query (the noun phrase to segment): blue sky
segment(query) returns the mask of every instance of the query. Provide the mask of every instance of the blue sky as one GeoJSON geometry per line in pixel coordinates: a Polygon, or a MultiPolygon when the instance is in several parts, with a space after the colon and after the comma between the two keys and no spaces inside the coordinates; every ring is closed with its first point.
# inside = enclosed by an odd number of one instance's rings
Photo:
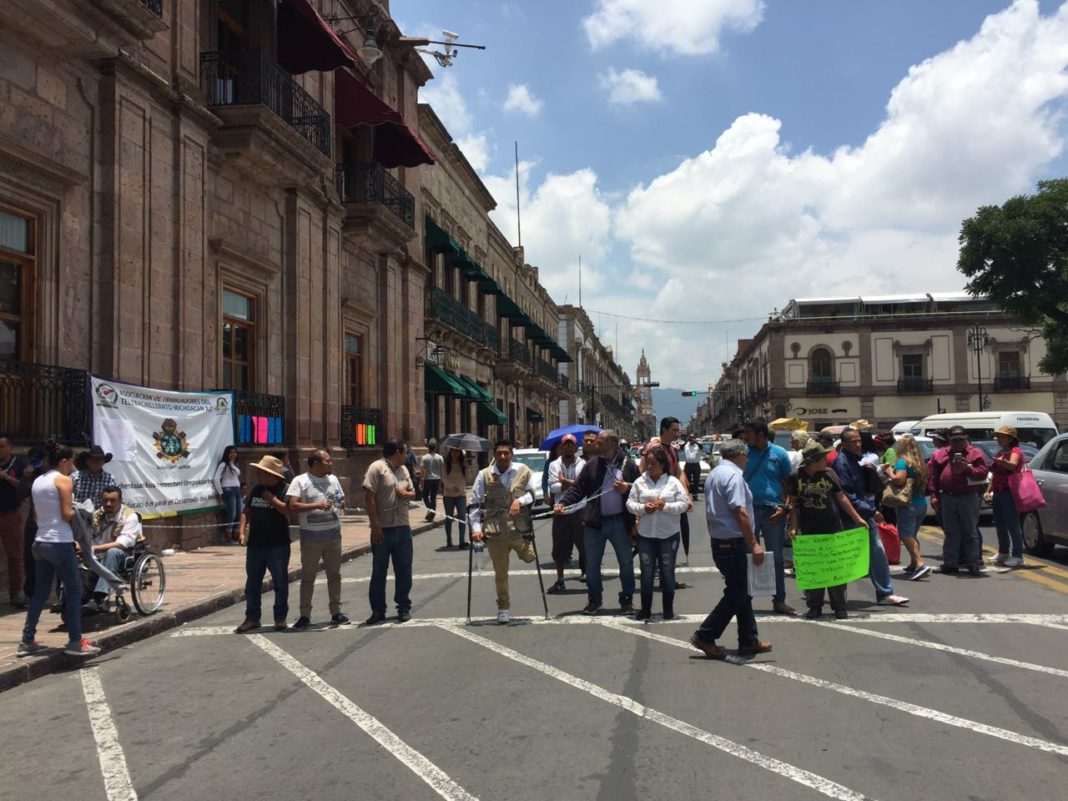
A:
{"type": "Polygon", "coordinates": [[[423,90],[499,201],[496,222],[514,240],[513,141],[518,139],[522,163],[524,246],[557,301],[577,299],[577,259],[582,256],[585,307],[611,314],[593,315],[610,345],[619,325],[620,360],[631,374],[642,346],[662,384],[698,386],[714,381],[736,338],[751,336],[769,311],[796,296],[958,289],[955,243],[959,223],[980,205],[1032,190],[1037,179],[1065,175],[1065,123],[1068,11],[1052,0],[893,0],[765,0],[519,0],[515,2],[394,0],[390,10],[407,35],[436,35],[445,27],[488,50],[466,51],[423,90]],[[703,325],[664,325],[663,320],[703,320],[703,325]]]}

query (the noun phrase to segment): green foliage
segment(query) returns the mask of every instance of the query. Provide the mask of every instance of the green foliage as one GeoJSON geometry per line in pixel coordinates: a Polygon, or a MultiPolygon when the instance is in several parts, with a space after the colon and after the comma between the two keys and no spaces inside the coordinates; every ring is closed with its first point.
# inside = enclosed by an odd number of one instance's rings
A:
{"type": "Polygon", "coordinates": [[[984,295],[1024,323],[1037,327],[1047,342],[1047,353],[1038,368],[1049,374],[1068,372],[1068,178],[1039,182],[1037,194],[1013,197],[1000,206],[983,206],[961,225],[958,269],[970,279],[965,289],[974,296],[984,295]]]}

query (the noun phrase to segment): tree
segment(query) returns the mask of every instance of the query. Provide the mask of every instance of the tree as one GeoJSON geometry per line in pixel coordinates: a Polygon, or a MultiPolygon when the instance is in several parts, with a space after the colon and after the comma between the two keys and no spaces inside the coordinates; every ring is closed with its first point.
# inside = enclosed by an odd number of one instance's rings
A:
{"type": "Polygon", "coordinates": [[[958,269],[970,280],[965,289],[974,296],[985,296],[1025,324],[1039,329],[1047,344],[1047,353],[1038,366],[1046,374],[1068,372],[1068,179],[1039,181],[1037,194],[1013,197],[1000,206],[983,206],[961,225],[958,269]]]}

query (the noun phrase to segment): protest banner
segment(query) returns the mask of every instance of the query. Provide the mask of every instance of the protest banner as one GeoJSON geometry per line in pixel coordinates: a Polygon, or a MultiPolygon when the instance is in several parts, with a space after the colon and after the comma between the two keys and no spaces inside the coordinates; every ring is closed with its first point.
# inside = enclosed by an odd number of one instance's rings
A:
{"type": "Polygon", "coordinates": [[[847,583],[867,575],[869,567],[869,533],[867,527],[858,527],[831,534],[801,534],[792,539],[796,584],[799,590],[829,587],[847,583]]]}
{"type": "Polygon", "coordinates": [[[92,441],[114,456],[107,468],[123,491],[124,503],[147,518],[217,509],[219,505],[212,483],[215,467],[225,447],[233,442],[233,397],[230,391],[190,392],[160,390],[90,377],[92,408],[92,441]]]}

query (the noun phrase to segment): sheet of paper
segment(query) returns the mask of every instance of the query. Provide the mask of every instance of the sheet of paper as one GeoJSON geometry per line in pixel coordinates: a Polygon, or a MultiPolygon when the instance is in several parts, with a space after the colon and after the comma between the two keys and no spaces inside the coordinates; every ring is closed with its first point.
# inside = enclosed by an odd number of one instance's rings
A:
{"type": "Polygon", "coordinates": [[[137,453],[136,433],[131,421],[123,419],[104,419],[98,421],[100,429],[100,442],[97,443],[107,452],[112,453],[115,461],[128,462],[136,461],[137,453]]]}
{"type": "Polygon", "coordinates": [[[773,597],[776,593],[775,562],[775,554],[769,552],[764,555],[762,564],[754,566],[752,553],[747,555],[747,570],[749,594],[754,597],[773,597]]]}

